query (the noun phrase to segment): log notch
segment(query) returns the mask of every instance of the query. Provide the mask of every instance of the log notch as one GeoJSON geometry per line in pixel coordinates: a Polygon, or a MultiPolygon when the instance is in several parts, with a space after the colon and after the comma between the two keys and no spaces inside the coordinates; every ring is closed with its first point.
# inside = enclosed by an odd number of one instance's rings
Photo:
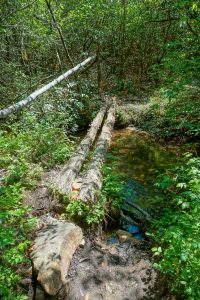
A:
{"type": "Polygon", "coordinates": [[[8,115],[18,110],[29,103],[30,102],[34,101],[37,97],[53,87],[74,73],[75,73],[82,68],[87,64],[95,59],[95,56],[93,56],[86,59],[86,60],[81,63],[77,65],[73,68],[69,70],[43,87],[37,90],[24,99],[19,102],[12,105],[7,108],[0,110],[0,118],[6,117],[8,115]]]}
{"type": "Polygon", "coordinates": [[[94,201],[97,196],[96,191],[97,191],[101,190],[102,186],[103,178],[101,171],[101,167],[103,163],[106,152],[110,144],[112,135],[112,131],[114,124],[115,121],[116,103],[113,103],[108,112],[108,115],[104,125],[95,150],[92,159],[85,176],[84,176],[79,195],[78,194],[78,199],[89,203],[94,201]]]}
{"type": "Polygon", "coordinates": [[[66,165],[56,177],[53,182],[54,187],[60,192],[62,193],[71,192],[73,183],[77,176],[80,171],[87,154],[95,139],[98,131],[101,126],[102,123],[107,109],[105,104],[105,106],[101,108],[101,109],[93,121],[90,126],[90,128],[87,134],[71,157],[66,165]]]}

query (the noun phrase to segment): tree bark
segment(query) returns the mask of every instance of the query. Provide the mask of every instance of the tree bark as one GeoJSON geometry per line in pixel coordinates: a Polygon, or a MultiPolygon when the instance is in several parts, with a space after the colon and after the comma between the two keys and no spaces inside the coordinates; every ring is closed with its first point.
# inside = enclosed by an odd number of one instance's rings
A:
{"type": "Polygon", "coordinates": [[[101,97],[101,80],[102,78],[101,73],[101,69],[100,54],[100,45],[101,44],[97,43],[97,49],[96,53],[97,61],[97,80],[98,92],[101,97]]]}
{"type": "Polygon", "coordinates": [[[102,186],[103,179],[101,171],[101,169],[105,156],[105,155],[110,144],[112,135],[112,130],[114,125],[115,119],[116,105],[117,104],[113,103],[108,112],[107,118],[104,125],[95,150],[92,159],[85,176],[84,176],[79,195],[78,194],[78,199],[83,201],[89,203],[93,202],[98,198],[97,191],[101,190],[102,186]]]}
{"type": "Polygon", "coordinates": [[[43,87],[37,90],[24,99],[19,102],[12,105],[7,108],[0,110],[0,118],[6,117],[8,115],[18,110],[29,103],[33,101],[40,95],[47,91],[62,81],[82,68],[87,64],[96,58],[93,56],[86,59],[86,60],[81,63],[77,65],[73,68],[69,70],[43,87]]]}
{"type": "Polygon", "coordinates": [[[107,109],[105,105],[99,112],[93,121],[90,126],[90,128],[87,134],[71,157],[66,165],[54,180],[53,183],[54,187],[60,192],[62,193],[71,192],[73,183],[77,176],[80,171],[87,154],[94,141],[98,131],[101,126],[102,123],[107,109]]]}

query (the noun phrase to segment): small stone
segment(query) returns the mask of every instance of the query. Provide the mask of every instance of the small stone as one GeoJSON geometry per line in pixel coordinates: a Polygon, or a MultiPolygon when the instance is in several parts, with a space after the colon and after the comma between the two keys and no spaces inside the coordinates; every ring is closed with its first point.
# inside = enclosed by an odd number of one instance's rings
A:
{"type": "Polygon", "coordinates": [[[107,245],[111,245],[116,244],[119,242],[117,236],[112,236],[108,237],[107,241],[107,245]]]}
{"type": "Polygon", "coordinates": [[[126,231],[127,231],[132,234],[136,234],[140,232],[140,228],[138,226],[131,224],[127,224],[123,226],[125,230],[126,231]]]}
{"type": "Polygon", "coordinates": [[[25,279],[21,279],[20,282],[21,284],[25,286],[29,285],[32,281],[30,278],[23,278],[25,279]]]}
{"type": "Polygon", "coordinates": [[[132,234],[126,231],[122,230],[118,230],[116,233],[119,238],[120,243],[128,242],[132,242],[137,245],[140,245],[141,243],[141,241],[136,238],[133,237],[132,234]]]}
{"type": "Polygon", "coordinates": [[[85,243],[85,239],[82,239],[81,243],[80,241],[79,247],[84,248],[86,241],[85,243]]]}
{"type": "Polygon", "coordinates": [[[112,289],[108,283],[105,284],[106,290],[107,292],[111,294],[113,292],[112,289]]]}
{"type": "Polygon", "coordinates": [[[72,187],[73,191],[79,191],[81,187],[81,184],[83,183],[79,182],[75,182],[72,187]]]}

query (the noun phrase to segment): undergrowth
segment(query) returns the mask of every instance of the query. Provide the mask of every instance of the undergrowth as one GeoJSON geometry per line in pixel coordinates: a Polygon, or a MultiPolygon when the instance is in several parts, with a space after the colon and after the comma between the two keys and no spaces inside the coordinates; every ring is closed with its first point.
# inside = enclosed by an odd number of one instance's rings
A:
{"type": "Polygon", "coordinates": [[[181,299],[195,300],[200,299],[200,284],[199,280],[200,260],[200,225],[199,221],[200,209],[200,159],[192,156],[191,154],[186,154],[181,164],[169,170],[164,174],[158,176],[157,186],[163,193],[163,203],[155,203],[157,210],[157,217],[153,224],[153,233],[150,234],[158,245],[152,248],[154,255],[158,258],[154,266],[162,272],[166,274],[170,284],[170,289],[181,297],[181,299]]]}
{"type": "MultiPolygon", "coordinates": [[[[28,248],[31,242],[32,236],[35,226],[35,218],[31,218],[31,207],[24,207],[23,200],[24,200],[25,190],[30,190],[36,188],[37,184],[45,170],[52,168],[55,164],[65,164],[74,148],[75,140],[70,136],[80,128],[88,127],[88,123],[94,116],[99,107],[99,101],[96,96],[90,98],[85,94],[78,95],[71,89],[70,84],[61,86],[41,97],[37,103],[33,103],[29,108],[15,114],[11,115],[0,123],[0,215],[0,229],[2,238],[0,242],[0,298],[5,300],[12,299],[27,299],[27,292],[20,283],[22,275],[19,271],[23,264],[31,266],[28,257],[28,248]]],[[[91,215],[91,221],[96,219],[96,208],[93,219],[91,215]]]]}
{"type": "Polygon", "coordinates": [[[141,115],[141,119],[138,119],[138,123],[141,127],[150,132],[165,139],[180,138],[186,137],[188,139],[195,140],[200,136],[200,132],[199,105],[199,88],[194,86],[185,86],[180,90],[174,91],[165,87],[157,91],[151,99],[150,104],[144,110],[141,115]]]}
{"type": "Polygon", "coordinates": [[[194,142],[199,139],[200,133],[199,98],[199,93],[200,91],[198,86],[187,85],[183,86],[179,90],[174,84],[169,87],[167,86],[157,88],[159,89],[153,91],[151,97],[146,99],[146,104],[140,103],[129,103],[118,108],[117,117],[117,125],[120,127],[125,127],[132,124],[147,131],[157,137],[166,140],[170,140],[174,139],[182,141],[188,140],[189,141],[194,142]]]}
{"type": "Polygon", "coordinates": [[[123,174],[117,174],[113,172],[115,169],[115,164],[113,163],[107,166],[103,166],[102,170],[104,178],[103,179],[103,187],[101,192],[96,192],[96,198],[97,200],[91,203],[86,203],[80,200],[72,201],[68,204],[66,210],[68,215],[72,217],[78,217],[89,225],[92,224],[96,225],[100,224],[103,219],[109,214],[116,214],[123,203],[121,196],[123,179],[123,174]]]}
{"type": "Polygon", "coordinates": [[[0,250],[1,257],[0,258],[0,298],[5,300],[10,299],[27,299],[26,292],[20,284],[21,276],[19,271],[22,264],[31,266],[27,254],[27,250],[30,245],[31,233],[34,229],[35,219],[31,216],[29,207],[24,207],[23,203],[24,193],[26,189],[34,189],[44,170],[49,168],[58,163],[64,163],[68,158],[73,148],[64,128],[59,127],[61,118],[51,123],[44,119],[39,122],[36,117],[35,113],[26,112],[23,116],[21,120],[15,122],[10,125],[7,123],[2,124],[0,134],[0,151],[1,155],[0,160],[1,177],[0,184],[0,229],[1,233],[0,250]]]}

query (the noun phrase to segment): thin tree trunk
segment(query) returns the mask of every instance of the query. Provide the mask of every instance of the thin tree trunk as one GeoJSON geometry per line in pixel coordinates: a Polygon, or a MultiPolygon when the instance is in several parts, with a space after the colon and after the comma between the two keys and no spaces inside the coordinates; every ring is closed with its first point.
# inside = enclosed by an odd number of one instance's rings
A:
{"type": "Polygon", "coordinates": [[[98,92],[101,97],[101,76],[102,78],[101,73],[101,69],[100,54],[100,45],[101,44],[97,43],[97,51],[96,55],[97,59],[97,78],[98,92]]]}
{"type": "Polygon", "coordinates": [[[46,0],[45,0],[46,4],[53,21],[58,32],[64,49],[65,51],[66,56],[68,60],[72,67],[74,67],[74,64],[69,53],[69,51],[66,45],[62,31],[62,30],[59,23],[58,22],[56,18],[52,9],[50,1],[46,0]]]}
{"type": "MultiPolygon", "coordinates": [[[[51,0],[45,0],[46,4],[53,21],[58,32],[64,49],[66,56],[72,68],[73,66],[74,68],[74,64],[69,52],[67,45],[66,45],[64,37],[61,26],[60,25],[56,18],[56,17],[51,6],[51,0]]],[[[76,74],[75,77],[75,78],[77,82],[77,93],[80,94],[81,92],[81,90],[78,84],[78,78],[76,74]]]]}
{"type": "Polygon", "coordinates": [[[77,176],[80,171],[87,154],[94,141],[98,131],[101,126],[102,123],[107,109],[105,105],[99,112],[93,121],[90,126],[90,128],[87,134],[71,157],[66,165],[54,180],[53,183],[54,187],[60,192],[62,193],[71,192],[73,183],[77,176]]]}
{"type": "Polygon", "coordinates": [[[101,168],[108,148],[111,141],[112,133],[113,128],[115,120],[116,104],[114,103],[110,108],[108,112],[107,118],[104,125],[102,129],[102,131],[97,143],[96,149],[94,152],[92,159],[85,176],[84,176],[79,195],[78,194],[78,199],[79,199],[85,202],[90,203],[94,201],[98,198],[98,194],[97,193],[102,187],[103,177],[102,178],[101,168]]]}
{"type": "Polygon", "coordinates": [[[7,108],[0,110],[0,118],[2,118],[18,110],[26,105],[31,102],[35,100],[37,97],[53,87],[65,79],[79,70],[83,67],[90,62],[95,59],[95,56],[93,56],[86,59],[86,60],[81,63],[77,65],[73,68],[69,70],[65,73],[61,75],[57,78],[43,87],[37,90],[24,99],[19,102],[12,105],[7,108]]]}
{"type": "Polygon", "coordinates": [[[58,64],[60,69],[61,72],[62,70],[62,64],[60,56],[57,48],[56,43],[55,45],[56,55],[58,60],[58,64]]]}
{"type": "Polygon", "coordinates": [[[126,28],[127,8],[127,0],[122,0],[123,12],[120,29],[120,47],[119,51],[120,51],[119,55],[120,59],[119,66],[120,64],[119,78],[121,89],[125,88],[124,87],[124,71],[125,53],[125,47],[126,42],[125,38],[126,28]]]}

